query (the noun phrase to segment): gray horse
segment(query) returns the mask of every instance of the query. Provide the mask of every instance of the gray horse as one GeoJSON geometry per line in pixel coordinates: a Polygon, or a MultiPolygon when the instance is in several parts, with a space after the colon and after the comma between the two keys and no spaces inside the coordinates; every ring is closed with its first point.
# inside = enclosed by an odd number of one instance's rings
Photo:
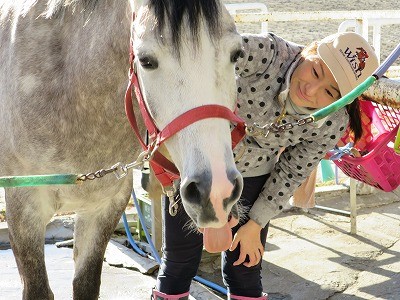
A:
{"type": "MultiPolygon", "coordinates": [[[[111,166],[116,162],[132,162],[141,151],[124,113],[124,94],[127,84],[130,32],[136,57],[135,63],[145,102],[156,125],[162,129],[176,117],[193,108],[208,104],[217,104],[234,110],[236,94],[234,71],[234,63],[240,53],[241,39],[228,13],[218,0],[149,0],[141,2],[94,0],[0,0],[1,15],[0,36],[0,176],[65,173],[87,173],[111,166]]],[[[97,299],[99,294],[103,257],[107,243],[129,200],[132,187],[132,177],[128,176],[120,180],[109,174],[103,178],[77,185],[59,185],[6,189],[6,209],[11,243],[22,280],[24,299],[54,299],[46,273],[44,255],[44,237],[46,225],[56,212],[75,211],[74,253],[75,269],[73,288],[74,299],[97,299]]],[[[231,209],[238,198],[242,187],[242,179],[235,167],[232,154],[229,121],[222,118],[209,118],[191,124],[166,141],[165,145],[180,173],[183,202],[198,227],[226,227],[231,209]]],[[[139,127],[144,134],[143,122],[139,121],[139,127]]],[[[139,111],[134,98],[135,109],[139,111]]]]}

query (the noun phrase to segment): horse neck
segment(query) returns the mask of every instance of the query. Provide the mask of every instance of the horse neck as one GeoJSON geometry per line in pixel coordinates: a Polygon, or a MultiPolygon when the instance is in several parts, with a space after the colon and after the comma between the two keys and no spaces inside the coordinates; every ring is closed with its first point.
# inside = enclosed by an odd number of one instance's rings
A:
{"type": "Polygon", "coordinates": [[[79,77],[74,79],[76,83],[86,78],[87,82],[92,82],[94,91],[106,90],[112,86],[115,86],[115,80],[120,81],[125,81],[128,67],[130,33],[131,15],[131,9],[127,1],[100,1],[93,12],[88,17],[83,14],[79,17],[75,17],[76,14],[69,14],[64,17],[63,31],[67,33],[67,38],[63,41],[69,49],[70,56],[66,58],[70,64],[69,74],[70,78],[79,77]]]}
{"type": "MultiPolygon", "coordinates": [[[[19,62],[9,66],[10,76],[14,78],[14,82],[26,82],[26,78],[33,78],[40,88],[19,89],[15,91],[16,101],[11,97],[6,100],[6,106],[13,107],[13,111],[25,110],[34,112],[30,114],[24,114],[24,118],[31,118],[30,123],[49,118],[46,106],[50,107],[55,113],[51,116],[57,116],[60,123],[72,123],[80,124],[86,128],[95,127],[106,118],[107,123],[118,123],[127,124],[124,112],[123,97],[127,82],[127,76],[129,65],[129,48],[131,15],[131,8],[128,1],[99,1],[92,13],[82,13],[79,1],[74,9],[69,7],[62,8],[49,19],[40,16],[46,10],[45,1],[38,1],[28,12],[24,18],[20,17],[15,23],[15,43],[3,55],[8,54],[10,61],[19,62]]],[[[66,130],[71,129],[75,126],[68,126],[66,130]]],[[[9,86],[15,86],[10,82],[9,86]]]]}
{"type": "Polygon", "coordinates": [[[102,122],[102,127],[110,127],[111,132],[117,123],[119,132],[113,134],[124,135],[130,129],[124,111],[124,93],[126,88],[129,65],[130,26],[132,21],[132,12],[128,1],[98,1],[99,3],[89,17],[83,14],[76,18],[75,14],[68,13],[63,16],[62,30],[70,35],[64,41],[69,50],[66,59],[68,67],[64,78],[70,81],[67,86],[73,90],[64,92],[71,97],[67,101],[75,101],[71,111],[66,113],[68,119],[74,118],[75,123],[78,119],[86,124],[102,122]],[[93,115],[85,115],[81,112],[90,111],[93,115]]]}
{"type": "MultiPolygon", "coordinates": [[[[49,52],[40,58],[48,59],[47,63],[53,66],[52,88],[65,97],[70,109],[85,110],[91,105],[98,112],[105,109],[111,114],[110,110],[118,109],[116,103],[121,103],[116,98],[122,98],[126,86],[129,55],[129,49],[131,14],[131,7],[127,1],[99,1],[91,13],[83,12],[79,0],[74,8],[70,7],[63,8],[50,20],[42,20],[42,24],[45,28],[39,39],[48,44],[45,51],[49,52]],[[45,36],[51,36],[51,41],[45,36]],[[62,68],[57,68],[58,63],[62,68]]],[[[37,15],[42,8],[34,7],[30,14],[37,15]]],[[[59,109],[64,110],[66,102],[61,101],[59,109]]],[[[43,64],[43,60],[36,63],[43,64]]],[[[69,110],[68,114],[75,113],[69,110]]]]}

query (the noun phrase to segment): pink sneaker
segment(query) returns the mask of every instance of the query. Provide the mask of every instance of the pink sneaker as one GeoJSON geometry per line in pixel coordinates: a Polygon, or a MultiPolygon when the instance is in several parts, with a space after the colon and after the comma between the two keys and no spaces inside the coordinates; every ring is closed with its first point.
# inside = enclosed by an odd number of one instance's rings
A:
{"type": "Polygon", "coordinates": [[[228,300],[268,300],[268,295],[264,293],[263,296],[259,297],[251,297],[241,296],[230,294],[228,296],[228,300]]]}
{"type": "Polygon", "coordinates": [[[189,298],[189,292],[184,293],[177,295],[169,295],[158,291],[154,289],[153,288],[151,299],[154,300],[188,300],[189,298]]]}

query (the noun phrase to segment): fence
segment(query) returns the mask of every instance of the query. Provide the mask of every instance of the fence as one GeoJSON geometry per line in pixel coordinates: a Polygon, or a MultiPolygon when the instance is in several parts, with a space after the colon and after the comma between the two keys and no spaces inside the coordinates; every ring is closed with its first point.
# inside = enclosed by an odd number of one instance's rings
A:
{"type": "Polygon", "coordinates": [[[237,24],[258,24],[261,28],[261,32],[268,32],[268,22],[284,22],[317,21],[322,21],[343,20],[338,29],[339,33],[354,27],[354,31],[360,34],[368,41],[371,34],[372,38],[371,43],[374,47],[379,59],[381,59],[381,30],[382,26],[400,24],[400,10],[370,10],[348,11],[312,11],[290,12],[270,12],[265,4],[259,3],[239,3],[235,4],[226,4],[227,9],[231,14],[237,24]]]}

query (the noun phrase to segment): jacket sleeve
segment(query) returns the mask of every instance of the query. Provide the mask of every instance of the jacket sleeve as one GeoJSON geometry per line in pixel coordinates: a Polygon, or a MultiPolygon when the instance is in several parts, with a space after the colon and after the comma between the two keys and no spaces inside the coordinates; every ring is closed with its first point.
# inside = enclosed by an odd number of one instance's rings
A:
{"type": "Polygon", "coordinates": [[[280,213],[287,202],[293,194],[295,189],[303,182],[318,165],[318,164],[328,151],[334,148],[340,138],[343,134],[346,127],[342,124],[347,124],[348,117],[344,110],[344,108],[325,120],[321,128],[320,134],[314,138],[300,139],[299,143],[288,147],[284,150],[269,177],[260,194],[249,213],[250,218],[263,227],[274,217],[280,213]]]}

